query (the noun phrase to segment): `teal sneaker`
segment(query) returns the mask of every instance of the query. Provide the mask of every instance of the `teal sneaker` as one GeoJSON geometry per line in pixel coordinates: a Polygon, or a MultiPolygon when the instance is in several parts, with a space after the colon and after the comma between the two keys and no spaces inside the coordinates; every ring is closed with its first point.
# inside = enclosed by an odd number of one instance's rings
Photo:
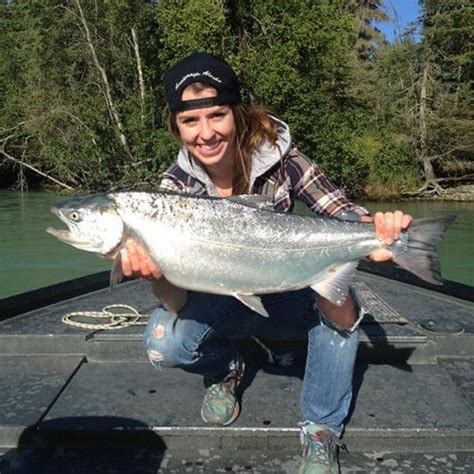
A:
{"type": "Polygon", "coordinates": [[[303,445],[303,460],[298,474],[339,474],[338,449],[342,444],[339,438],[329,429],[322,425],[318,425],[310,422],[300,423],[301,431],[301,441],[303,445]]]}
{"type": "Polygon", "coordinates": [[[244,374],[245,364],[242,357],[239,353],[235,364],[235,368],[221,381],[208,384],[201,408],[201,416],[204,422],[214,425],[227,426],[231,424],[236,420],[240,413],[240,405],[236,395],[237,388],[244,374]]]}

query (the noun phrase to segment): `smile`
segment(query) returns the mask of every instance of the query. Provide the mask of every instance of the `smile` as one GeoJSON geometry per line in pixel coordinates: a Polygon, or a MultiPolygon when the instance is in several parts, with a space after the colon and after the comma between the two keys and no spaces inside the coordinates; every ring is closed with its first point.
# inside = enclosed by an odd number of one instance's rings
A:
{"type": "Polygon", "coordinates": [[[216,154],[220,152],[224,144],[223,140],[220,140],[209,143],[198,145],[201,154],[206,155],[212,155],[216,154]]]}

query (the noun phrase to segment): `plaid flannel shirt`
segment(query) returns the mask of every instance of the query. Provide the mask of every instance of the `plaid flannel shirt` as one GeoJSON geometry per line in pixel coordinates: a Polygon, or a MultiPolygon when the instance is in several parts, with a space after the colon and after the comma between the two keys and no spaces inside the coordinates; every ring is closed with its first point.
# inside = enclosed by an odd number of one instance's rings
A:
{"type": "MultiPolygon", "coordinates": [[[[250,194],[260,194],[272,197],[275,210],[286,212],[292,212],[296,198],[306,204],[312,211],[325,216],[339,216],[345,213],[354,213],[359,216],[370,214],[365,208],[352,202],[323,174],[318,165],[293,147],[282,159],[267,171],[256,178],[251,187],[250,194]]],[[[204,183],[187,173],[175,162],[162,176],[160,190],[199,195],[209,195],[204,183]]]]}

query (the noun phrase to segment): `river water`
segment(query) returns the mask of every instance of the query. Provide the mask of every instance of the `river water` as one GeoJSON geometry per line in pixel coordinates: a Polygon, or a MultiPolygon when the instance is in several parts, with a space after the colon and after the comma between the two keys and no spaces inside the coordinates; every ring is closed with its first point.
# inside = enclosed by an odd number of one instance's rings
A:
{"type": "MultiPolygon", "coordinates": [[[[0,298],[6,297],[107,269],[111,266],[110,262],[83,251],[78,250],[60,242],[45,231],[48,226],[65,227],[49,210],[51,205],[64,199],[63,196],[41,192],[22,193],[0,189],[0,298]]],[[[474,203],[450,202],[413,202],[393,203],[365,202],[364,205],[372,212],[379,210],[392,210],[400,208],[416,217],[455,214],[457,218],[450,228],[439,248],[443,278],[474,285],[474,203]]]]}

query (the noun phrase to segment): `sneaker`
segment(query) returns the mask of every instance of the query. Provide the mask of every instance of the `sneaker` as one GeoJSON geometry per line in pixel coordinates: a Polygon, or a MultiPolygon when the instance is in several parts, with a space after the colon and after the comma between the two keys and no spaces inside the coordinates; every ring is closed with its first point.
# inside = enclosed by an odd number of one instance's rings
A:
{"type": "Polygon", "coordinates": [[[303,445],[303,460],[299,472],[301,474],[339,474],[338,452],[338,448],[343,445],[339,438],[329,429],[322,425],[318,425],[310,422],[306,422],[300,425],[301,429],[301,441],[303,445]]]}
{"type": "Polygon", "coordinates": [[[207,387],[202,406],[201,413],[202,419],[207,423],[215,425],[228,426],[236,420],[240,412],[240,405],[236,395],[236,390],[243,376],[245,365],[242,355],[238,354],[235,368],[221,381],[212,383],[207,387]]]}

